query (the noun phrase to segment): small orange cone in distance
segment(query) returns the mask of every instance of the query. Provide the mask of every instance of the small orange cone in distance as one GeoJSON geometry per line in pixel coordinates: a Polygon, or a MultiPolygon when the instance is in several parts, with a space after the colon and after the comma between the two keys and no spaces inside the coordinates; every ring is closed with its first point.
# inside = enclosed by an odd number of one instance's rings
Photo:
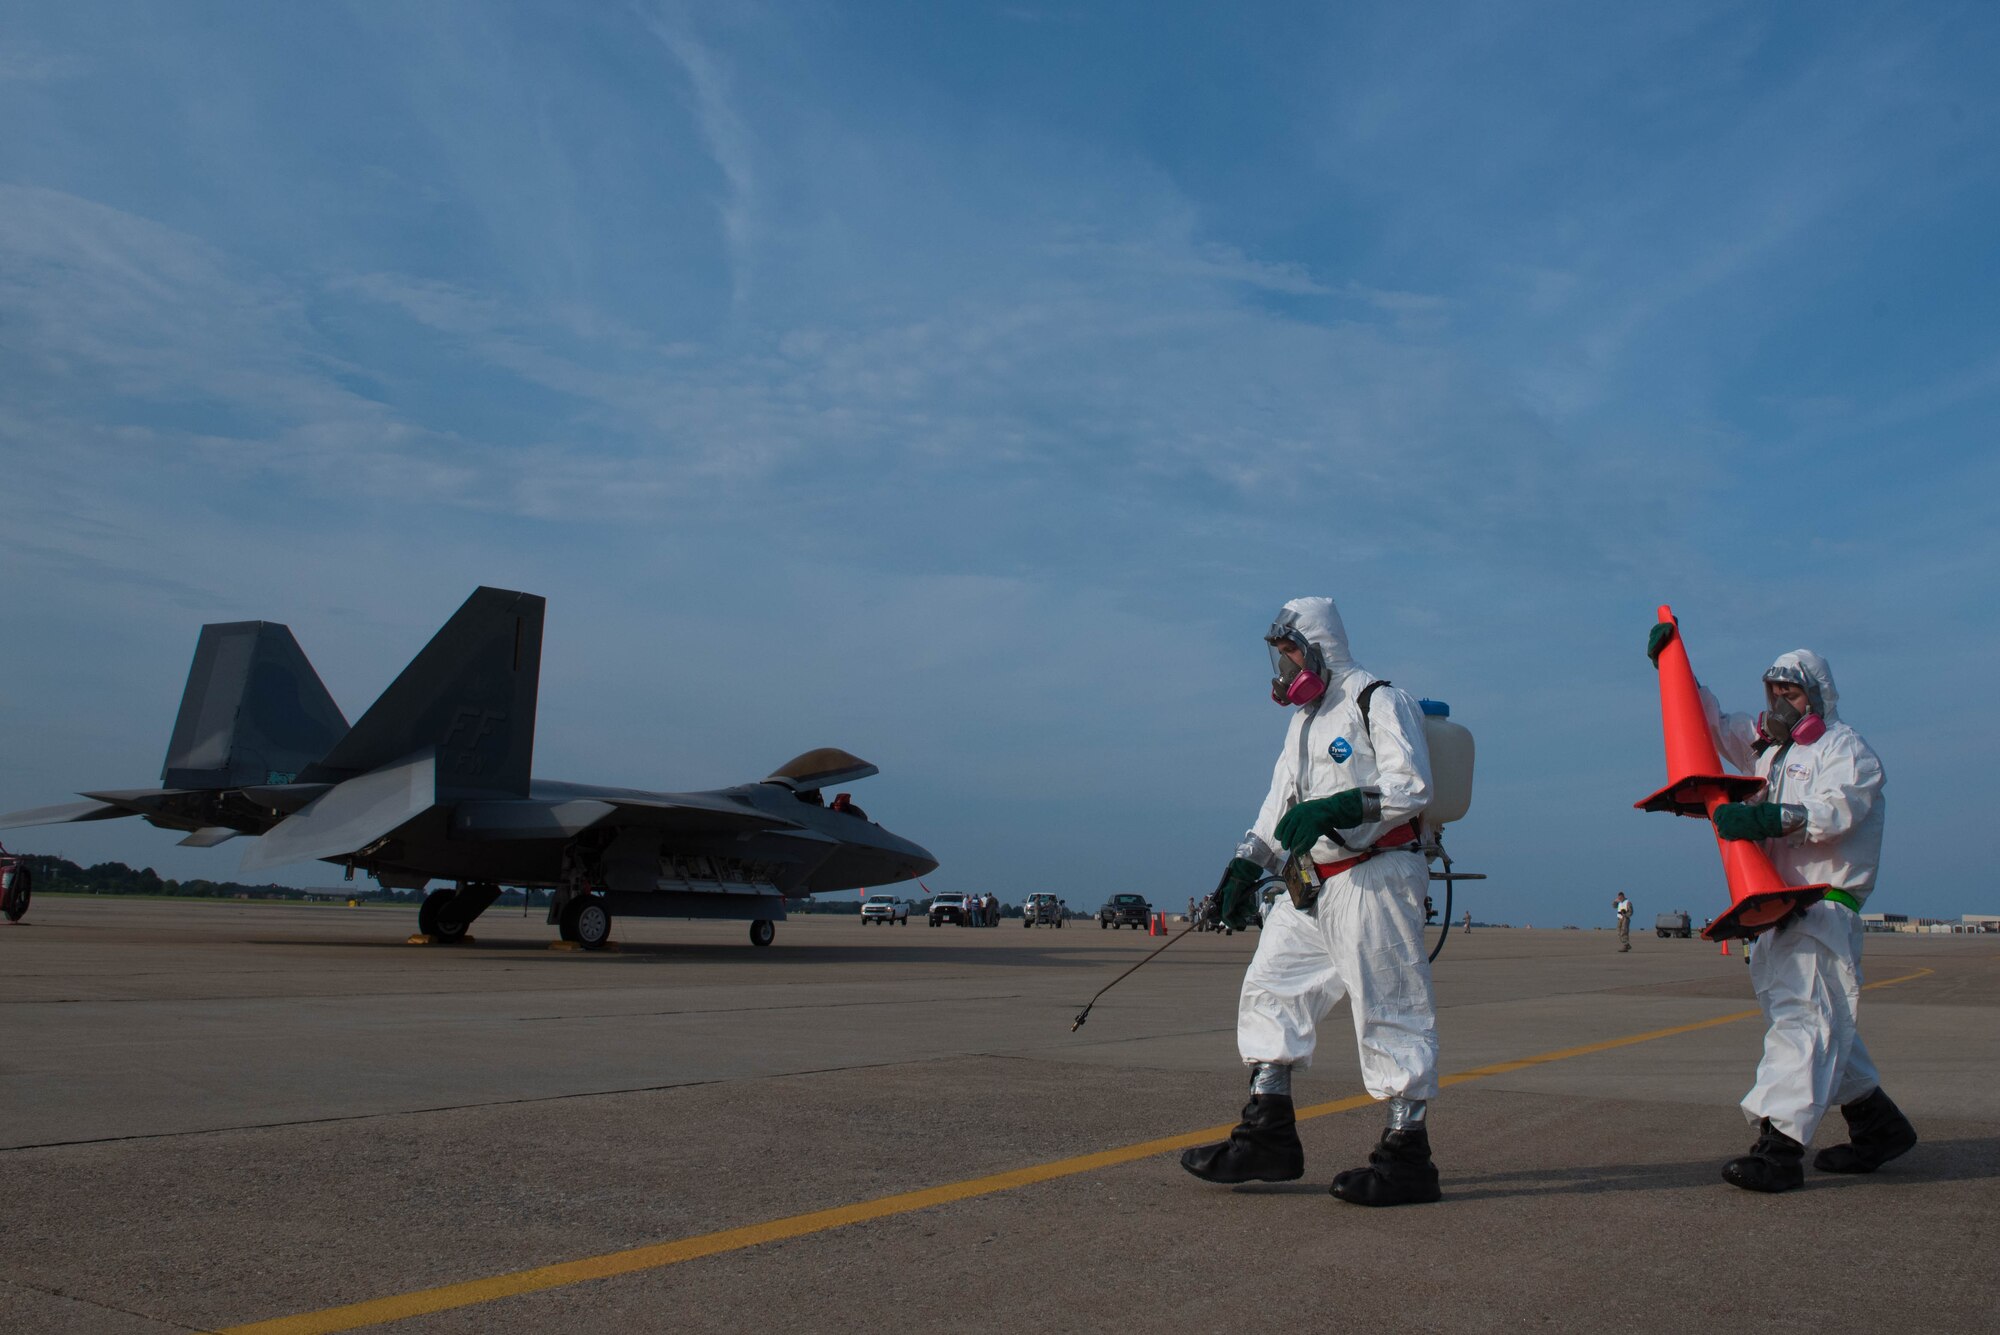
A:
{"type": "MultiPolygon", "coordinates": [[[[1724,772],[1702,708],[1698,686],[1671,607],[1659,606],[1657,620],[1674,624],[1675,634],[1658,656],[1658,674],[1669,785],[1635,804],[1639,808],[1707,819],[1724,803],[1746,800],[1765,786],[1761,779],[1724,772]]],[[[1753,938],[1794,910],[1820,900],[1828,886],[1785,886],[1759,844],[1753,841],[1725,840],[1715,836],[1731,895],[1731,906],[1701,931],[1707,940],[1726,940],[1753,938]]]]}

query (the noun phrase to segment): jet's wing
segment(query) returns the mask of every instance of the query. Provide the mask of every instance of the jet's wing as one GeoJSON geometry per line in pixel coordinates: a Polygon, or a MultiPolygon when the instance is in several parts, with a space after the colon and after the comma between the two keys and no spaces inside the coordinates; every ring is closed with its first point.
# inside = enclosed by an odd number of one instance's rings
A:
{"type": "Polygon", "coordinates": [[[572,837],[602,820],[617,808],[611,803],[592,799],[550,800],[517,799],[460,802],[453,811],[450,828],[452,838],[474,841],[506,841],[572,837]]]}
{"type": "Polygon", "coordinates": [[[84,797],[109,804],[140,815],[157,828],[192,831],[207,827],[213,822],[206,818],[203,809],[213,801],[214,794],[193,790],[162,788],[152,789],[95,791],[83,793],[84,797]]]}
{"type": "Polygon", "coordinates": [[[268,831],[246,852],[241,865],[246,872],[295,861],[335,858],[357,852],[421,815],[436,803],[436,749],[427,748],[407,758],[338,784],[268,831]]]}
{"type": "Polygon", "coordinates": [[[179,846],[202,848],[213,847],[239,836],[242,832],[232,828],[217,826],[198,829],[179,841],[179,846]]]}
{"type": "Polygon", "coordinates": [[[561,798],[460,801],[452,814],[451,837],[476,841],[495,841],[568,838],[599,824],[652,829],[672,833],[707,833],[728,834],[774,832],[800,828],[798,823],[722,798],[699,793],[642,795],[626,792],[603,792],[561,798]]]}
{"type": "Polygon", "coordinates": [[[19,811],[0,815],[0,829],[9,829],[120,818],[138,814],[135,810],[102,801],[91,800],[85,802],[61,804],[19,811]]]}

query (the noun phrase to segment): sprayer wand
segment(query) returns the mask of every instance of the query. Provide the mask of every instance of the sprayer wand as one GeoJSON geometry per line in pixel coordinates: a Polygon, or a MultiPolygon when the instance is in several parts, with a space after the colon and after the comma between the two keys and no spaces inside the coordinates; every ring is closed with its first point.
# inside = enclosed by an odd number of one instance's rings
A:
{"type": "MultiPolygon", "coordinates": [[[[1198,927],[1201,920],[1197,918],[1167,941],[1119,975],[1096,993],[1074,1019],[1071,1032],[1075,1032],[1085,1022],[1090,1011],[1101,997],[1120,982],[1198,927]]],[[[1258,883],[1257,889],[1261,890],[1262,886],[1280,878],[1268,876],[1258,883]]]]}
{"type": "Polygon", "coordinates": [[[1074,1019],[1071,1032],[1075,1032],[1085,1021],[1091,1009],[1102,996],[1118,983],[1195,929],[1196,923],[1190,924],[1118,976],[1095,994],[1074,1019]]]}

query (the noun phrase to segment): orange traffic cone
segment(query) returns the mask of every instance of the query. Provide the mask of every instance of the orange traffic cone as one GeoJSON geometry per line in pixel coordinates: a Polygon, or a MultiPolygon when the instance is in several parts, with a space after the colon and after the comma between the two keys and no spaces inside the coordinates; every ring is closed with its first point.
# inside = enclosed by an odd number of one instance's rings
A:
{"type": "MultiPolygon", "coordinates": [[[[1670,606],[1658,608],[1658,620],[1675,624],[1676,633],[1659,655],[1658,669],[1668,786],[1635,804],[1639,809],[1708,818],[1724,803],[1744,800],[1764,788],[1762,779],[1725,773],[1708,728],[1693,670],[1670,606]]],[[[1726,940],[1753,938],[1795,909],[1821,900],[1828,886],[1785,886],[1761,847],[1754,841],[1720,839],[1716,836],[1732,901],[1730,907],[1701,931],[1707,940],[1726,940]]]]}
{"type": "Polygon", "coordinates": [[[1730,955],[1728,938],[1724,938],[1721,942],[1720,954],[1724,957],[1728,957],[1730,955]]]}

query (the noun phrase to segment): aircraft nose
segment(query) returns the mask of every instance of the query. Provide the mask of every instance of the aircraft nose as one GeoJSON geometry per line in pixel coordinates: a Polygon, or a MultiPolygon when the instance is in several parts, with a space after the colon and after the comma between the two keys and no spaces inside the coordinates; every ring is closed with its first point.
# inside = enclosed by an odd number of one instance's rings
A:
{"type": "Polygon", "coordinates": [[[940,864],[937,858],[922,846],[899,836],[890,835],[887,841],[889,846],[887,851],[901,860],[906,866],[902,879],[910,879],[928,874],[936,869],[940,864]]]}
{"type": "Polygon", "coordinates": [[[864,831],[858,831],[813,872],[809,886],[814,893],[887,885],[928,874],[939,866],[939,860],[923,847],[872,824],[864,831]]]}

